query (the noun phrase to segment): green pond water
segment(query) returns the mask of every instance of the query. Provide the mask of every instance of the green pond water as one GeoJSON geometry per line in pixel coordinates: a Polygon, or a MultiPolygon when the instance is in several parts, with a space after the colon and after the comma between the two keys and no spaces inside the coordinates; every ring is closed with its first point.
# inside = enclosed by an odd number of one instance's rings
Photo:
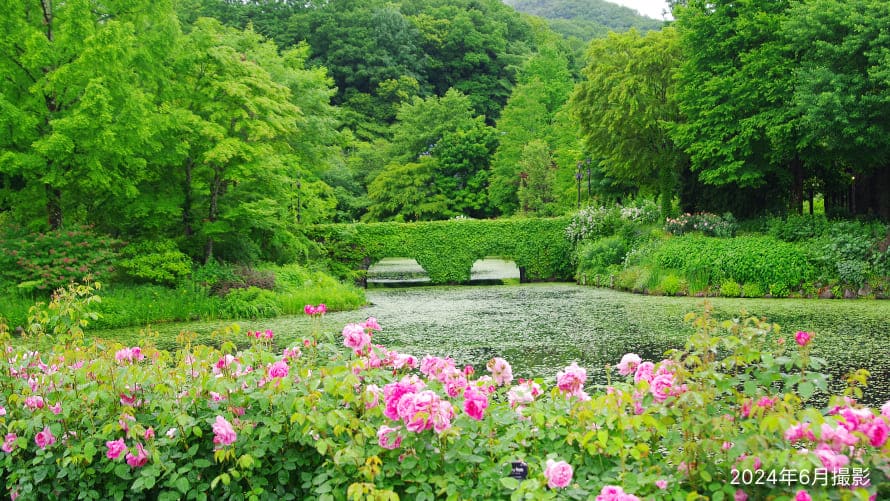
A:
{"type": "MultiPolygon", "coordinates": [[[[367,291],[368,306],[358,311],[329,313],[323,320],[323,329],[339,334],[344,324],[375,316],[384,330],[375,336],[375,342],[420,357],[426,354],[454,357],[461,364],[473,364],[482,375],[487,360],[500,355],[512,364],[515,377],[541,377],[553,382],[556,373],[574,360],[586,368],[593,385],[606,383],[605,364],[616,364],[624,353],[634,352],[649,360],[659,360],[667,349],[682,347],[690,329],[682,321],[685,312],[702,310],[703,300],[698,298],[645,296],[563,283],[482,286],[425,286],[401,288],[372,288],[367,291]]],[[[741,309],[781,324],[789,342],[797,329],[816,332],[816,353],[829,361],[834,379],[851,369],[865,368],[872,372],[864,400],[878,406],[890,398],[890,301],[856,300],[727,299],[710,298],[717,318],[737,317],[741,309]]],[[[310,323],[304,315],[238,322],[242,329],[274,329],[277,345],[283,347],[306,336],[310,323]]],[[[197,322],[152,326],[161,347],[173,347],[175,334],[185,329],[198,333],[200,341],[211,342],[210,332],[233,322],[197,322]]],[[[97,332],[93,335],[134,343],[139,341],[138,329],[97,332]]]]}

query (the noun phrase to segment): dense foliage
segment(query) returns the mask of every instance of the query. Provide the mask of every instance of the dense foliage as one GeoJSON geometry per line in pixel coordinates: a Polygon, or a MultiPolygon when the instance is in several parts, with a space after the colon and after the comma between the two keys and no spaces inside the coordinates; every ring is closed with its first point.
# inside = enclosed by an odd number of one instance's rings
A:
{"type": "Polygon", "coordinates": [[[345,326],[337,338],[322,335],[324,308],[307,305],[306,312],[314,317],[315,331],[296,346],[278,346],[274,331],[226,332],[225,336],[244,336],[250,347],[239,350],[228,340],[214,348],[193,345],[186,334],[174,351],[104,342],[84,345],[78,332],[88,304],[65,297],[31,327],[28,339],[12,341],[3,329],[1,422],[5,428],[0,465],[4,486],[14,499],[57,498],[76,491],[81,498],[190,499],[400,499],[586,498],[627,493],[621,499],[761,498],[768,494],[803,499],[864,499],[887,494],[890,403],[877,410],[857,404],[866,375],[853,375],[843,395],[832,397],[826,409],[812,407],[812,396],[825,396],[828,380],[819,372],[826,362],[810,353],[819,336],[803,331],[781,338],[778,327],[753,318],[718,323],[707,314],[689,317],[696,330],[683,350],[672,351],[663,361],[648,361],[629,353],[615,363],[615,382],[603,390],[587,386],[587,370],[574,363],[558,373],[556,380],[514,380],[509,361],[494,357],[485,368],[457,367],[453,359],[427,355],[422,359],[375,344],[376,319],[345,326]],[[512,461],[525,463],[527,479],[509,477],[512,461]],[[830,484],[839,475],[857,475],[846,489],[830,484]]]}
{"type": "Polygon", "coordinates": [[[308,234],[322,246],[325,257],[333,263],[339,263],[341,276],[362,279],[367,267],[385,257],[413,257],[427,272],[432,283],[457,283],[469,281],[472,265],[476,260],[494,256],[502,256],[513,260],[519,268],[522,280],[564,280],[572,276],[569,264],[572,247],[565,235],[566,218],[516,218],[495,220],[477,220],[461,219],[449,221],[414,223],[380,223],[349,225],[319,225],[312,228],[308,234]]]}

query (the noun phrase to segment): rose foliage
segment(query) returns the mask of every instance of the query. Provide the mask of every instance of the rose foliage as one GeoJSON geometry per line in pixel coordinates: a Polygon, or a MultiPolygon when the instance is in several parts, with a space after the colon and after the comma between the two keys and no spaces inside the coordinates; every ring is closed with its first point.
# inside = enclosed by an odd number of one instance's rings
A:
{"type": "Polygon", "coordinates": [[[21,499],[590,499],[869,499],[886,492],[890,450],[887,439],[890,405],[879,411],[856,403],[865,375],[853,375],[845,395],[828,397],[826,377],[817,372],[826,362],[809,354],[818,334],[805,344],[782,340],[777,327],[752,317],[718,323],[706,313],[688,318],[697,328],[684,349],[669,352],[664,360],[648,361],[628,354],[614,371],[615,382],[603,389],[586,385],[586,370],[574,364],[560,372],[559,380],[515,380],[507,360],[495,359],[486,368],[458,367],[451,358],[410,356],[375,344],[376,320],[346,326],[342,336],[324,335],[323,313],[313,314],[314,334],[295,346],[277,346],[273,332],[223,333],[229,336],[218,348],[192,345],[184,334],[178,351],[160,351],[147,342],[140,346],[122,346],[113,342],[43,334],[15,340],[1,327],[3,353],[0,357],[0,480],[9,495],[21,499]],[[832,486],[832,475],[856,468],[869,474],[858,486],[832,486]],[[763,474],[760,485],[739,472],[778,472],[797,471],[800,478],[789,485],[763,474]],[[525,461],[529,473],[524,481],[509,476],[512,462],[525,461]],[[814,485],[811,479],[820,468],[827,469],[829,485],[814,485]],[[828,406],[815,408],[806,403],[816,393],[828,406]],[[239,335],[242,349],[230,340],[239,335]]]}

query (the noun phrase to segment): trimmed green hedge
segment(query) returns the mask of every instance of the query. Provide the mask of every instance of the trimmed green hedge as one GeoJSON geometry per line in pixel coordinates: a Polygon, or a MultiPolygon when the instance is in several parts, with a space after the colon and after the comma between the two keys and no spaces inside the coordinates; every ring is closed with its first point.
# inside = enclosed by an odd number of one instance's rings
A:
{"type": "Polygon", "coordinates": [[[368,267],[384,257],[403,257],[415,259],[427,272],[433,284],[468,282],[473,262],[492,255],[513,259],[527,281],[572,280],[571,259],[572,245],[564,235],[570,218],[526,218],[487,220],[459,220],[407,223],[396,222],[319,225],[307,229],[307,235],[319,244],[322,253],[331,263],[332,270],[341,276],[362,280],[368,267]]]}

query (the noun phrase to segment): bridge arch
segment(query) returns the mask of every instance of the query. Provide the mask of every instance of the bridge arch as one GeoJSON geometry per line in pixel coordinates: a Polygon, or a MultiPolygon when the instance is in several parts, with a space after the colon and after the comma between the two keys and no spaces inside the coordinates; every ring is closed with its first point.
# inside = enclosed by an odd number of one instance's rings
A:
{"type": "Polygon", "coordinates": [[[570,263],[571,245],[564,234],[570,218],[557,218],[526,218],[491,220],[459,220],[405,223],[390,222],[317,225],[307,229],[307,235],[317,243],[321,252],[341,269],[334,271],[344,277],[351,275],[363,284],[366,272],[370,265],[385,257],[400,256],[413,258],[426,270],[432,284],[451,284],[468,282],[473,263],[488,256],[504,256],[513,260],[519,268],[521,281],[571,280],[572,272],[570,263]]]}

